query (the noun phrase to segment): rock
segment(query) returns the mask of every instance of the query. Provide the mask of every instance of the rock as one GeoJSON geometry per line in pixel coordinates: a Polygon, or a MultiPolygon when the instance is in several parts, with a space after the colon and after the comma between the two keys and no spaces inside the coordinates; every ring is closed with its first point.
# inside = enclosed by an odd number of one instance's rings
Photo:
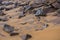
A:
{"type": "Polygon", "coordinates": [[[32,3],[34,4],[30,4],[32,8],[37,8],[42,6],[44,4],[40,4],[32,3]]]}
{"type": "Polygon", "coordinates": [[[10,36],[15,36],[20,34],[16,32],[12,32],[11,31],[10,36]]]}
{"type": "Polygon", "coordinates": [[[18,7],[19,5],[19,3],[17,2],[14,3],[15,7],[14,8],[18,7]]]}
{"type": "Polygon", "coordinates": [[[2,4],[3,0],[0,0],[0,4],[2,4]]]}
{"type": "Polygon", "coordinates": [[[24,25],[28,23],[26,22],[23,22],[21,23],[20,24],[24,25]]]}
{"type": "Polygon", "coordinates": [[[20,2],[19,6],[22,6],[29,5],[30,1],[31,0],[27,0],[23,2],[20,2]]]}
{"type": "Polygon", "coordinates": [[[24,7],[24,12],[26,12],[32,7],[28,5],[27,5],[25,6],[24,7]]]}
{"type": "Polygon", "coordinates": [[[56,2],[51,5],[55,8],[60,8],[60,3],[59,3],[56,2]]]}
{"type": "Polygon", "coordinates": [[[36,16],[47,16],[45,15],[47,14],[43,13],[43,9],[41,8],[40,8],[36,10],[35,15],[36,16]]]}
{"type": "Polygon", "coordinates": [[[14,7],[14,5],[8,5],[10,6],[5,6],[5,10],[7,11],[13,9],[14,7]]]}
{"type": "Polygon", "coordinates": [[[9,26],[11,25],[5,24],[3,28],[4,31],[10,33],[14,31],[14,27],[9,26]]]}
{"type": "Polygon", "coordinates": [[[5,8],[5,6],[0,6],[0,10],[4,10],[5,8]]]}
{"type": "Polygon", "coordinates": [[[21,18],[25,16],[24,12],[22,10],[19,15],[19,18],[21,18]]]}
{"type": "Polygon", "coordinates": [[[27,35],[23,35],[21,36],[22,40],[27,40],[33,37],[29,34],[25,34],[27,35]]]}

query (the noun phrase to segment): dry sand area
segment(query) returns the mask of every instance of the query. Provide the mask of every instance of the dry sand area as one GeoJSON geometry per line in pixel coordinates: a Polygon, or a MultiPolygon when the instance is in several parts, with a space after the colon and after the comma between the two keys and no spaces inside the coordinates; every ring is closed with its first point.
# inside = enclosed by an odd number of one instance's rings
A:
{"type": "MultiPolygon", "coordinates": [[[[29,14],[29,13],[26,14],[27,15],[21,18],[18,18],[19,14],[18,14],[21,7],[18,7],[18,8],[14,8],[15,9],[9,10],[9,11],[4,11],[5,14],[6,14],[4,17],[7,16],[9,20],[4,22],[3,21],[0,21],[0,40],[23,40],[21,38],[22,35],[24,35],[24,34],[30,34],[33,37],[28,40],[60,40],[60,17],[54,16],[52,14],[54,14],[55,12],[48,13],[48,15],[46,17],[42,17],[39,19],[40,21],[38,21],[38,19],[35,17],[35,15],[31,13],[29,14]],[[9,33],[6,32],[3,30],[3,26],[4,24],[8,24],[18,30],[17,31],[20,34],[15,36],[10,36],[9,33]],[[48,27],[47,28],[42,29],[42,26],[43,24],[48,24],[48,27]],[[9,18],[11,16],[12,18],[9,18]],[[18,11],[17,13],[16,11],[18,11]],[[8,16],[7,15],[8,15],[8,16]]],[[[1,17],[1,16],[0,16],[1,17]]]]}

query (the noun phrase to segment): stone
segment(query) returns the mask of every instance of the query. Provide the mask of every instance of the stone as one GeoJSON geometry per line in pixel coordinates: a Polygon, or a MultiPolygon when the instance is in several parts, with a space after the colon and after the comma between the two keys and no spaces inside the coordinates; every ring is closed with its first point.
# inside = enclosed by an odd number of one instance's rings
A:
{"type": "Polygon", "coordinates": [[[24,7],[24,12],[26,12],[32,7],[28,5],[27,5],[25,6],[24,7]]]}
{"type": "Polygon", "coordinates": [[[14,31],[14,27],[11,26],[7,24],[5,24],[3,28],[4,31],[10,33],[14,31]]]}
{"type": "Polygon", "coordinates": [[[18,7],[19,5],[19,3],[17,2],[14,3],[15,7],[14,8],[18,7]]]}
{"type": "Polygon", "coordinates": [[[16,32],[12,32],[11,31],[10,36],[15,36],[20,34],[16,32]]]}
{"type": "Polygon", "coordinates": [[[36,9],[35,16],[46,16],[46,13],[44,13],[42,8],[39,8],[37,11],[36,9]]]}
{"type": "Polygon", "coordinates": [[[6,11],[13,9],[11,8],[5,8],[6,11]]]}
{"type": "Polygon", "coordinates": [[[23,35],[21,36],[22,40],[27,40],[33,37],[29,34],[25,34],[27,35],[23,35]]]}
{"type": "Polygon", "coordinates": [[[56,2],[51,5],[55,8],[60,8],[60,3],[59,3],[56,2]]]}
{"type": "Polygon", "coordinates": [[[0,6],[0,10],[4,10],[6,8],[4,6],[0,6]]]}
{"type": "Polygon", "coordinates": [[[0,4],[2,4],[3,0],[0,0],[0,4]]]}
{"type": "Polygon", "coordinates": [[[21,11],[19,15],[19,18],[21,18],[25,16],[23,11],[21,11]]]}

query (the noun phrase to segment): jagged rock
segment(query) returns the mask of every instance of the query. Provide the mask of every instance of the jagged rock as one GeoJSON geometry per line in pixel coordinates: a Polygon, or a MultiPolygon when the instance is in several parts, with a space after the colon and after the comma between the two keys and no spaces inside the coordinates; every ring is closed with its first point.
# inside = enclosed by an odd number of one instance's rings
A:
{"type": "Polygon", "coordinates": [[[14,27],[9,26],[11,25],[5,24],[3,28],[4,31],[10,33],[14,31],[14,27]]]}
{"type": "Polygon", "coordinates": [[[27,35],[23,35],[21,36],[22,40],[27,40],[31,38],[32,36],[29,34],[25,34],[27,35]]]}

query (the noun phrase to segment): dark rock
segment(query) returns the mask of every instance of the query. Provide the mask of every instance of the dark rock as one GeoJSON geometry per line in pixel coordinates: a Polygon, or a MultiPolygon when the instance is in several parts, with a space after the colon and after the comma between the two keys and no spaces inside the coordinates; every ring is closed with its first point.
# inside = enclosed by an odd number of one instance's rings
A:
{"type": "Polygon", "coordinates": [[[14,31],[14,27],[9,26],[11,25],[5,24],[3,30],[6,32],[10,33],[14,31]]]}
{"type": "Polygon", "coordinates": [[[12,32],[11,31],[10,36],[15,36],[20,34],[16,32],[12,32]]]}
{"type": "Polygon", "coordinates": [[[11,8],[5,8],[6,11],[13,9],[11,8]]]}
{"type": "Polygon", "coordinates": [[[9,6],[7,7],[6,5],[5,10],[5,11],[9,11],[10,10],[14,8],[9,6]]]}
{"type": "Polygon", "coordinates": [[[30,34],[26,34],[26,35],[21,36],[22,40],[27,40],[31,38],[32,36],[30,34]]]}
{"type": "Polygon", "coordinates": [[[0,6],[0,10],[4,10],[5,7],[4,6],[0,6]]]}
{"type": "Polygon", "coordinates": [[[14,8],[18,7],[20,5],[18,4],[20,3],[16,2],[13,4],[15,5],[14,8]]]}

